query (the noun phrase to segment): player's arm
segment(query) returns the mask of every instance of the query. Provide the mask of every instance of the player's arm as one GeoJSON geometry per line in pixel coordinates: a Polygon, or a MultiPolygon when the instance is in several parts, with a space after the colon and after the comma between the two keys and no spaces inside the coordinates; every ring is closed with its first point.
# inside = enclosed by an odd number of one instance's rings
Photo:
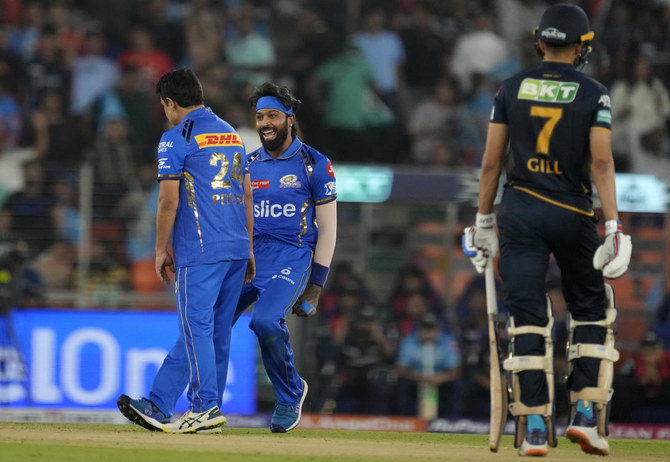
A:
{"type": "Polygon", "coordinates": [[[496,124],[489,124],[486,142],[482,162],[479,185],[479,205],[478,212],[481,214],[489,214],[493,212],[493,206],[498,188],[500,174],[501,174],[503,158],[508,142],[508,126],[503,124],[496,124]]]}
{"type": "Polygon", "coordinates": [[[175,268],[173,259],[168,250],[170,235],[172,231],[175,219],[179,201],[179,192],[180,180],[165,180],[160,181],[157,205],[156,222],[156,248],[155,270],[158,277],[166,284],[170,284],[170,279],[165,268],[169,268],[174,274],[175,268]]]}
{"type": "Polygon", "coordinates": [[[300,316],[305,316],[310,315],[300,306],[304,302],[315,308],[318,304],[319,299],[333,256],[336,242],[337,226],[337,210],[336,199],[327,203],[315,206],[316,219],[318,230],[318,235],[312,267],[312,271],[310,281],[303,294],[299,298],[294,306],[294,312],[300,316]]]}
{"type": "Polygon", "coordinates": [[[246,223],[249,239],[250,258],[247,267],[245,278],[245,283],[249,283],[254,278],[256,273],[255,260],[253,249],[253,230],[254,226],[253,203],[252,187],[249,173],[247,172],[244,178],[244,195],[246,218],[246,223]]]}
{"type": "Polygon", "coordinates": [[[590,132],[591,168],[591,174],[599,196],[602,207],[603,214],[606,221],[619,219],[616,199],[615,176],[615,170],[611,146],[611,131],[605,129],[594,127],[590,132]]]}

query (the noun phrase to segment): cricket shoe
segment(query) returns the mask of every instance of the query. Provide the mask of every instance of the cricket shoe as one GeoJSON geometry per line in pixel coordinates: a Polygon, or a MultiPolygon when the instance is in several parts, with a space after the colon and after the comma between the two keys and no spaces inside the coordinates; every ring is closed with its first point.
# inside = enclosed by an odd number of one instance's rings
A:
{"type": "Polygon", "coordinates": [[[151,431],[163,431],[163,424],[170,421],[158,408],[153,402],[145,398],[136,399],[132,399],[128,396],[124,394],[117,399],[117,405],[121,413],[129,420],[151,431]]]}
{"type": "Polygon", "coordinates": [[[519,448],[518,452],[520,456],[529,456],[542,457],[547,456],[548,452],[547,447],[547,429],[543,419],[540,415],[529,415],[528,420],[527,429],[525,433],[523,442],[519,448]]]}
{"type": "Polygon", "coordinates": [[[296,404],[288,405],[278,403],[275,408],[274,412],[272,416],[270,430],[274,433],[285,433],[295,428],[299,423],[301,416],[302,407],[308,392],[308,386],[306,381],[302,379],[303,387],[303,391],[300,400],[296,404]]]}
{"type": "Polygon", "coordinates": [[[217,405],[203,412],[196,412],[188,411],[179,419],[172,423],[164,424],[162,428],[164,432],[171,433],[192,433],[201,432],[214,429],[223,425],[227,422],[226,418],[221,412],[217,405]]]}
{"type": "Polygon", "coordinates": [[[571,442],[576,443],[580,446],[583,452],[594,455],[609,455],[609,444],[607,438],[599,434],[597,426],[597,421],[593,404],[589,401],[578,401],[577,410],[572,422],[566,430],[565,435],[571,442]]]}

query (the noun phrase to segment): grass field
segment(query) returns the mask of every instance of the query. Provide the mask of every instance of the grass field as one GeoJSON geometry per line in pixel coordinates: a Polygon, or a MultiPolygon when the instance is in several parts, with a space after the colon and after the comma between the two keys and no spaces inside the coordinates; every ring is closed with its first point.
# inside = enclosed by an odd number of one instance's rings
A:
{"type": "MultiPolygon", "coordinates": [[[[0,462],[31,461],[106,462],[111,461],[134,462],[187,462],[326,461],[470,461],[495,461],[518,460],[510,436],[504,436],[500,451],[494,455],[488,451],[488,435],[471,435],[424,433],[392,433],[388,432],[297,430],[287,434],[273,434],[267,429],[224,428],[223,434],[191,435],[173,435],[149,432],[135,425],[17,423],[0,422],[0,462]]],[[[612,454],[607,460],[637,461],[670,460],[670,441],[614,439],[610,441],[612,454]]],[[[565,439],[561,439],[557,448],[549,450],[551,460],[581,460],[590,458],[565,439]]]]}

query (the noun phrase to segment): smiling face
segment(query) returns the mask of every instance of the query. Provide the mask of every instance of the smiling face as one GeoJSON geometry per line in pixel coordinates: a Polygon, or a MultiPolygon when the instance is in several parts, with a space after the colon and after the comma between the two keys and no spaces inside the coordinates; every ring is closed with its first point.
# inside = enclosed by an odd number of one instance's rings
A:
{"type": "Polygon", "coordinates": [[[276,109],[260,109],[256,111],[256,128],[263,146],[269,154],[281,154],[290,144],[292,140],[289,136],[290,130],[295,120],[295,116],[287,114],[276,109]]]}

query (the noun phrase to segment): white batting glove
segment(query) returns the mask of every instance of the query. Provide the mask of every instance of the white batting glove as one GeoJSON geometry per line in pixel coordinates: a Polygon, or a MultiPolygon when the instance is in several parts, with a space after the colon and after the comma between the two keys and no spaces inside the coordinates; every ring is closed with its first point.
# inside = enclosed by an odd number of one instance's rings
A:
{"type": "Polygon", "coordinates": [[[604,277],[611,279],[617,278],[624,274],[629,265],[632,251],[632,247],[631,236],[621,233],[621,223],[616,220],[608,220],[605,224],[606,235],[603,244],[600,245],[596,251],[593,258],[593,265],[596,270],[602,270],[604,277]]]}
{"type": "Polygon", "coordinates": [[[494,228],[495,222],[495,214],[483,214],[477,213],[475,226],[466,228],[462,240],[462,247],[465,254],[471,261],[475,267],[476,271],[480,274],[484,272],[488,259],[493,258],[497,255],[499,247],[497,235],[494,228]]]}

